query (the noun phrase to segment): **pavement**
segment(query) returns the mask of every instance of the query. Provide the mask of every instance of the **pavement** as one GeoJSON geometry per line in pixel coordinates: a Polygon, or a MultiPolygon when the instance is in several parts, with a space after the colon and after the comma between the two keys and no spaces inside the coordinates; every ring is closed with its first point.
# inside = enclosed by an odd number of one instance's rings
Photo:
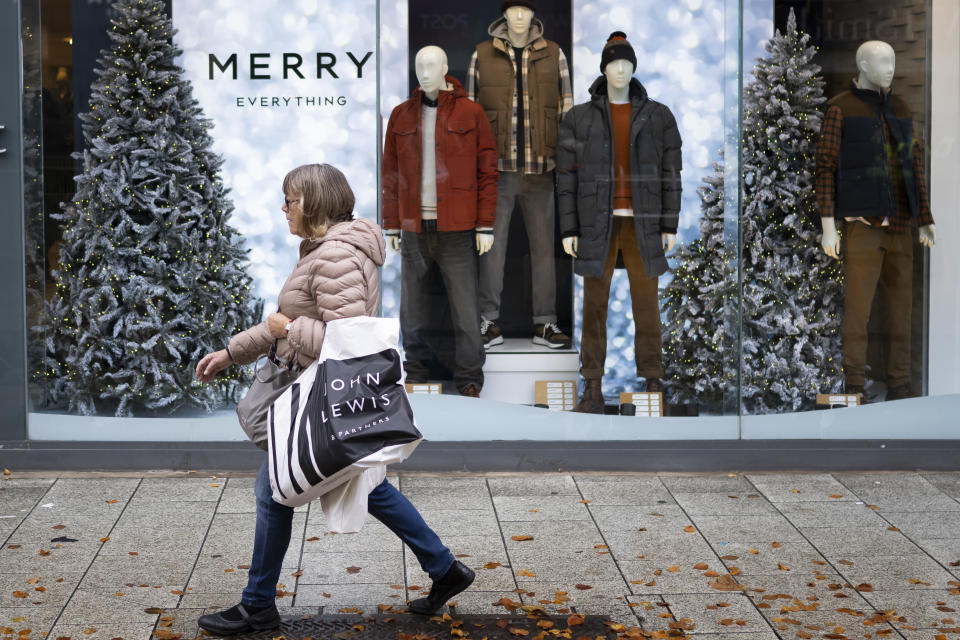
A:
{"type": "MultiPolygon", "coordinates": [[[[756,640],[793,639],[958,640],[960,631],[960,473],[897,473],[595,474],[406,474],[391,477],[460,559],[478,572],[474,587],[457,597],[451,615],[502,614],[517,604],[542,608],[548,614],[604,615],[633,630],[630,639],[692,637],[702,640],[756,640]]],[[[167,640],[196,637],[198,615],[235,604],[246,581],[254,531],[253,475],[167,474],[27,474],[14,471],[0,480],[0,638],[167,640]]],[[[318,505],[306,505],[295,513],[294,533],[278,589],[278,606],[285,615],[360,613],[401,610],[407,598],[417,597],[431,582],[387,528],[370,519],[358,535],[330,534],[318,505]]]]}

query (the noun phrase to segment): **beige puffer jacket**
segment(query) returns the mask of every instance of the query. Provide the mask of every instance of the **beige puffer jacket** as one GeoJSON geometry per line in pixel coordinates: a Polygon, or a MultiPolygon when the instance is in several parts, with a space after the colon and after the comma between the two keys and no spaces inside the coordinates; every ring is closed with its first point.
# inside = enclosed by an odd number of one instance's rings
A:
{"type": "MultiPolygon", "coordinates": [[[[288,361],[295,359],[305,368],[318,357],[325,334],[325,323],[335,319],[365,315],[376,316],[379,303],[379,268],[385,260],[385,245],[381,228],[367,218],[334,224],[320,239],[307,239],[300,243],[300,259],[279,293],[279,311],[294,320],[289,335],[277,342],[277,355],[288,361]]],[[[235,363],[247,364],[268,353],[274,340],[265,321],[232,337],[228,345],[235,363]]]]}

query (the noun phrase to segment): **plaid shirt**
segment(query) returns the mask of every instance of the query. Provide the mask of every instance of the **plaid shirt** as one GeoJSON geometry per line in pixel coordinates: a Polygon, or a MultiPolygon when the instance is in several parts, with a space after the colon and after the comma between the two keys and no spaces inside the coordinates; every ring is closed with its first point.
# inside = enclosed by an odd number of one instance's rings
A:
{"type": "MultiPolygon", "coordinates": [[[[821,217],[832,218],[835,214],[836,180],[842,137],[843,112],[839,106],[831,105],[824,115],[817,152],[815,189],[821,217]]],[[[911,212],[902,173],[901,160],[896,148],[890,141],[894,139],[886,119],[881,115],[888,165],[891,169],[895,210],[895,214],[883,223],[891,232],[900,233],[909,232],[911,224],[911,212]]],[[[929,203],[929,195],[924,168],[925,156],[921,137],[915,137],[913,147],[913,172],[919,195],[918,227],[934,223],[929,203]]],[[[873,223],[861,217],[846,220],[858,220],[867,224],[873,223]]]]}
{"type": "MultiPolygon", "coordinates": [[[[530,100],[528,82],[529,60],[532,42],[523,49],[522,64],[523,68],[524,144],[524,174],[542,174],[555,169],[555,159],[534,155],[531,135],[530,116],[530,100]]],[[[557,122],[561,121],[563,117],[573,106],[573,98],[569,70],[567,60],[563,52],[559,49],[559,78],[560,102],[557,122]]],[[[477,53],[475,49],[468,67],[466,91],[468,98],[476,102],[480,79],[477,64],[477,53]]],[[[500,158],[498,162],[499,171],[518,171],[517,145],[511,145],[508,156],[500,158]]],[[[511,139],[516,140],[518,124],[518,96],[515,89],[512,104],[511,139]]],[[[517,73],[517,65],[513,47],[508,41],[502,41],[509,57],[515,74],[517,73]]]]}

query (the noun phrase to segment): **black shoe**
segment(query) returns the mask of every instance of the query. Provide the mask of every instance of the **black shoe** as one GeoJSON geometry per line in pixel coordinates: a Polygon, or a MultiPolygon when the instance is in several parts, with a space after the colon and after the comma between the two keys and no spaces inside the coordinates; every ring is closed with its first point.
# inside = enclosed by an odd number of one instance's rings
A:
{"type": "Polygon", "coordinates": [[[481,320],[480,331],[484,349],[503,344],[504,341],[501,328],[495,321],[488,320],[481,316],[481,320]]]}
{"type": "Polygon", "coordinates": [[[230,609],[217,613],[201,616],[198,620],[198,626],[216,636],[229,636],[253,630],[268,630],[280,626],[281,619],[274,603],[264,609],[252,612],[243,604],[236,605],[230,609]]]}
{"type": "Polygon", "coordinates": [[[481,390],[479,386],[473,383],[469,383],[459,390],[459,394],[466,397],[479,398],[479,394],[481,390]]]}
{"type": "Polygon", "coordinates": [[[555,349],[558,348],[570,349],[571,343],[571,339],[561,331],[556,323],[551,322],[535,326],[535,334],[532,339],[533,343],[555,349]]]}
{"type": "Polygon", "coordinates": [[[475,578],[475,572],[457,560],[440,580],[433,582],[429,596],[411,601],[408,605],[409,611],[420,614],[432,615],[440,611],[448,600],[468,588],[473,582],[475,578]]]}
{"type": "Polygon", "coordinates": [[[646,381],[646,392],[651,393],[663,393],[663,384],[661,378],[647,378],[646,381]]]}

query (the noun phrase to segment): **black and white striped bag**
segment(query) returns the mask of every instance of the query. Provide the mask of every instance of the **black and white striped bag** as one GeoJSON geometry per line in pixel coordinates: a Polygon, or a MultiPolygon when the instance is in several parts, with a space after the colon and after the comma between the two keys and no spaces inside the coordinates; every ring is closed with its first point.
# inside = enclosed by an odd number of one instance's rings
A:
{"type": "Polygon", "coordinates": [[[274,501],[293,507],[307,503],[372,468],[406,459],[421,440],[403,384],[402,362],[398,351],[399,323],[396,319],[361,316],[328,322],[320,357],[301,374],[271,406],[268,415],[268,449],[271,483],[274,501]]]}

